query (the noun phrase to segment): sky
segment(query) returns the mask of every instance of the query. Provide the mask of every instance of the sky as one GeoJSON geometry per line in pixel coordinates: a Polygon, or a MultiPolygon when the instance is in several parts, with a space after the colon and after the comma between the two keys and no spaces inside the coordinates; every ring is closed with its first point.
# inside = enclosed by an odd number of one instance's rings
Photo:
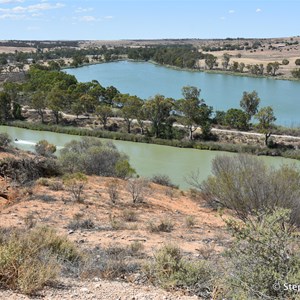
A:
{"type": "Polygon", "coordinates": [[[196,38],[202,39],[209,38],[234,38],[238,37],[251,38],[288,37],[300,35],[300,0],[188,0],[55,0],[0,0],[0,40],[110,40],[133,39],[196,38]]]}

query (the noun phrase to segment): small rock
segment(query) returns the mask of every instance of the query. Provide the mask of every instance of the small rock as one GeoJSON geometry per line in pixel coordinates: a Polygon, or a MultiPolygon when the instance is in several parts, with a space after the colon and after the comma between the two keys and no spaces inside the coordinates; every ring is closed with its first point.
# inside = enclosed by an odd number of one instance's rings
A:
{"type": "Polygon", "coordinates": [[[68,233],[69,235],[74,233],[74,231],[73,230],[69,230],[68,233]]]}
{"type": "Polygon", "coordinates": [[[84,287],[85,288],[81,288],[80,291],[86,293],[90,293],[89,289],[84,287]]]}

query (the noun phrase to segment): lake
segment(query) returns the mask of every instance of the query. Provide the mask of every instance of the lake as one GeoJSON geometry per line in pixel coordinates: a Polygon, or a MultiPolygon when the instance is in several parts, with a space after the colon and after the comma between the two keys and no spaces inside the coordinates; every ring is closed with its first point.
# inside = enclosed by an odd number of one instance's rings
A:
{"type": "MultiPolygon", "coordinates": [[[[178,185],[183,189],[189,188],[184,176],[188,176],[192,171],[200,170],[200,179],[205,180],[211,173],[211,161],[218,155],[237,155],[232,153],[217,151],[211,151],[192,149],[185,149],[166,146],[138,143],[123,141],[118,141],[106,139],[100,139],[103,141],[112,141],[118,149],[128,155],[130,160],[130,164],[134,167],[140,176],[150,177],[156,174],[166,174],[171,178],[172,182],[178,185]]],[[[67,143],[74,139],[78,140],[82,137],[70,135],[43,131],[36,131],[14,127],[0,126],[0,132],[6,132],[11,136],[14,141],[14,145],[24,150],[34,151],[34,145],[39,141],[45,139],[51,143],[55,144],[60,149],[67,143]]],[[[268,165],[277,167],[284,163],[296,163],[300,168],[300,162],[284,158],[264,157],[258,157],[268,165]]]]}
{"type": "Polygon", "coordinates": [[[141,97],[143,99],[147,99],[157,94],[161,94],[167,97],[178,99],[182,97],[181,92],[181,88],[188,85],[197,87],[201,89],[201,97],[205,100],[207,104],[213,106],[215,110],[226,110],[229,108],[238,108],[244,91],[251,92],[256,89],[261,100],[261,107],[270,105],[274,109],[278,124],[290,127],[296,127],[300,126],[300,82],[283,80],[277,80],[265,78],[257,78],[219,74],[214,74],[203,72],[197,72],[178,70],[144,62],[120,61],[86,66],[77,68],[63,70],[71,75],[75,75],[78,80],[82,82],[97,80],[101,85],[105,87],[113,85],[122,93],[127,93],[141,97]]]}

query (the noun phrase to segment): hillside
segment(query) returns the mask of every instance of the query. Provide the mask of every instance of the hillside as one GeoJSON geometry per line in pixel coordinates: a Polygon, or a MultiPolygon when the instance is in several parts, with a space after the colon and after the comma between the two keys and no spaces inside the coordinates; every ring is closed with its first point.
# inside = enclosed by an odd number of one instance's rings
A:
{"type": "MultiPolygon", "coordinates": [[[[1,227],[26,229],[42,226],[48,226],[54,229],[61,235],[67,236],[71,240],[85,253],[90,253],[94,259],[106,251],[123,251],[137,247],[133,254],[122,256],[115,263],[116,274],[112,275],[108,269],[98,274],[83,274],[80,280],[62,276],[54,286],[45,288],[41,293],[45,299],[122,299],[197,299],[193,297],[183,296],[182,292],[169,293],[154,287],[147,282],[138,268],[131,270],[133,261],[141,265],[153,257],[155,252],[165,244],[179,245],[185,256],[191,259],[206,258],[212,258],[223,250],[228,241],[228,235],[221,219],[215,211],[205,207],[203,200],[196,193],[185,192],[172,188],[151,183],[144,192],[144,203],[133,204],[126,181],[119,179],[94,176],[89,176],[83,192],[82,203],[75,202],[63,182],[61,178],[38,179],[33,185],[19,186],[10,181],[6,181],[1,177],[0,186],[1,195],[0,200],[0,207],[1,227]],[[117,186],[118,197],[115,204],[111,201],[109,194],[109,187],[112,182],[117,186]],[[118,274],[118,264],[120,264],[126,269],[118,274]],[[165,224],[161,228],[157,229],[160,224],[165,224]]],[[[9,152],[0,152],[0,159],[8,157],[21,159],[32,155],[14,150],[9,152]]],[[[19,299],[29,299],[28,297],[10,292],[0,290],[0,298],[19,299]]]]}

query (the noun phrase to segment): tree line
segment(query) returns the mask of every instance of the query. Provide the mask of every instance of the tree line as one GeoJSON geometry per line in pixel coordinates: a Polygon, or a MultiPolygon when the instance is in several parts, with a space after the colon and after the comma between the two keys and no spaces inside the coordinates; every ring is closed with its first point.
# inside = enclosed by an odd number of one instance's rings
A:
{"type": "Polygon", "coordinates": [[[193,86],[186,86],[182,88],[182,99],[169,98],[159,94],[144,100],[136,96],[120,93],[114,86],[104,87],[96,80],[85,83],[78,82],[74,76],[44,66],[34,65],[28,73],[26,82],[22,84],[12,83],[5,83],[0,94],[0,121],[4,122],[11,119],[22,119],[21,106],[27,105],[36,110],[42,123],[44,123],[46,112],[51,111],[54,123],[58,125],[61,121],[61,113],[74,114],[77,118],[81,115],[97,117],[104,130],[115,130],[108,126],[109,119],[115,116],[121,117],[125,121],[127,133],[131,133],[134,126],[135,133],[166,139],[176,139],[180,140],[186,137],[191,141],[197,138],[205,140],[215,139],[211,132],[212,124],[224,126],[240,130],[250,130],[253,126],[251,122],[255,118],[258,122],[257,129],[265,134],[265,144],[267,145],[276,119],[272,107],[264,107],[259,110],[260,98],[256,92],[244,92],[240,104],[241,109],[233,108],[223,111],[214,111],[212,106],[208,105],[200,96],[201,90],[193,86]],[[195,134],[197,128],[201,128],[201,134],[195,134]],[[139,131],[135,130],[138,125],[139,131]]]}

